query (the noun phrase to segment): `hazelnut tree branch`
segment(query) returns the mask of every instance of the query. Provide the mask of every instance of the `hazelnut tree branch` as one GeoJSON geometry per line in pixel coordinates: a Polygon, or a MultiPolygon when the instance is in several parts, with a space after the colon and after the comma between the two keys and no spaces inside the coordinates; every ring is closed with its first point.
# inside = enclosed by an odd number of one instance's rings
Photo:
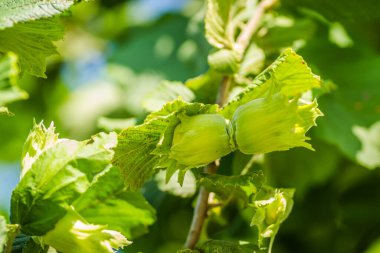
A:
{"type": "MultiPolygon", "coordinates": [[[[207,216],[208,206],[209,192],[202,186],[199,191],[197,200],[194,212],[190,229],[187,238],[184,248],[193,249],[198,241],[201,233],[204,222],[207,216]]],[[[246,26],[239,36],[235,45],[235,49],[243,56],[251,40],[253,35],[258,29],[262,18],[266,10],[267,10],[274,6],[277,0],[262,0],[257,6],[251,18],[248,22],[246,26]]],[[[224,76],[220,85],[217,97],[216,102],[219,106],[223,106],[226,103],[232,80],[232,76],[224,76]]],[[[205,167],[204,172],[212,174],[216,173],[219,166],[219,161],[215,161],[205,167]]]]}

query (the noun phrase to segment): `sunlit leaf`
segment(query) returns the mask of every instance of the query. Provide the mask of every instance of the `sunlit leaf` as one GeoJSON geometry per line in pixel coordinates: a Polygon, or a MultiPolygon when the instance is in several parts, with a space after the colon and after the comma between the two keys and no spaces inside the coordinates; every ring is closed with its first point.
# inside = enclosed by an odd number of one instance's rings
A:
{"type": "Polygon", "coordinates": [[[245,104],[254,99],[267,97],[278,92],[290,98],[301,95],[303,93],[314,88],[320,87],[320,82],[319,77],[314,75],[306,64],[304,60],[291,49],[288,49],[283,52],[279,58],[253,80],[252,84],[242,92],[234,99],[221,109],[223,114],[226,118],[231,118],[235,110],[241,105],[245,104]]]}
{"type": "Polygon", "coordinates": [[[57,53],[56,48],[53,42],[63,38],[63,28],[57,19],[44,19],[23,23],[19,23],[9,28],[0,31],[0,52],[6,52],[11,51],[18,55],[19,59],[19,64],[21,71],[26,72],[39,77],[46,77],[45,73],[46,67],[46,58],[51,55],[57,53]]]}
{"type": "Polygon", "coordinates": [[[2,0],[0,3],[0,30],[6,28],[11,27],[16,24],[21,22],[25,22],[53,16],[59,14],[68,9],[77,1],[75,0],[17,0],[18,1],[10,0],[2,0]]]}
{"type": "Polygon", "coordinates": [[[147,226],[152,224],[155,220],[155,211],[138,192],[128,192],[124,190],[124,185],[118,169],[114,167],[111,167],[106,170],[94,180],[86,192],[73,203],[76,211],[90,223],[95,224],[106,225],[110,229],[115,230],[120,232],[128,238],[132,239],[146,232],[147,232],[147,226]]]}
{"type": "MultiPolygon", "coordinates": [[[[108,135],[101,133],[89,141],[78,142],[66,139],[61,139],[41,152],[35,159],[28,170],[24,175],[15,189],[12,194],[11,215],[12,223],[20,224],[22,232],[31,235],[41,235],[52,229],[55,223],[64,216],[71,203],[83,193],[87,190],[95,175],[99,173],[107,167],[113,155],[112,147],[116,144],[116,135],[112,133],[108,135]]],[[[37,136],[45,134],[54,138],[54,133],[48,130],[44,133],[40,132],[40,128],[36,125],[35,129],[40,134],[30,133],[32,143],[27,146],[32,146],[39,147],[39,142],[32,136],[37,136]]]]}

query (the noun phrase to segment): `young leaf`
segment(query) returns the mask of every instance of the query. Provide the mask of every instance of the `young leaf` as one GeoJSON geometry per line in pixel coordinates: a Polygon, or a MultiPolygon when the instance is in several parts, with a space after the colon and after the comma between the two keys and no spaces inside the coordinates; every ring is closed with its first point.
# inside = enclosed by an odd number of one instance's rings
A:
{"type": "Polygon", "coordinates": [[[168,102],[180,98],[187,102],[190,102],[194,100],[195,96],[192,91],[183,84],[179,82],[174,82],[164,81],[151,92],[146,95],[143,101],[143,106],[147,111],[151,112],[159,110],[168,102]]]}
{"type": "Polygon", "coordinates": [[[30,21],[35,20],[42,18],[47,18],[59,14],[68,9],[78,0],[48,0],[50,1],[42,0],[2,0],[0,3],[0,30],[11,27],[18,23],[30,21]]]}
{"type": "Polygon", "coordinates": [[[250,199],[250,198],[256,194],[259,190],[264,180],[264,176],[262,172],[257,173],[252,173],[244,175],[232,176],[228,176],[213,174],[205,174],[200,178],[199,183],[209,191],[215,193],[224,199],[228,199],[232,197],[242,200],[247,205],[250,199]]]}
{"type": "Polygon", "coordinates": [[[222,0],[224,1],[216,0],[207,0],[207,11],[205,19],[205,35],[208,42],[216,48],[222,49],[225,48],[232,48],[234,37],[233,39],[234,34],[231,33],[231,29],[229,29],[230,23],[231,14],[231,10],[233,7],[234,0],[222,0]]]}
{"type": "Polygon", "coordinates": [[[55,144],[58,139],[58,134],[55,133],[55,128],[53,123],[50,124],[49,128],[46,128],[42,122],[37,125],[34,121],[34,126],[32,130],[28,136],[26,141],[25,141],[22,153],[21,170],[21,179],[32,165],[38,157],[41,154],[47,149],[51,147],[55,144]]]}
{"type": "Polygon", "coordinates": [[[272,245],[275,237],[277,233],[282,222],[284,222],[289,215],[293,206],[293,201],[294,189],[273,189],[268,187],[267,189],[262,188],[262,191],[257,195],[256,199],[253,204],[253,208],[255,209],[255,213],[253,217],[251,222],[251,226],[257,226],[259,233],[258,243],[260,248],[264,248],[269,247],[267,252],[271,252],[272,245]],[[263,240],[269,237],[269,245],[263,240]]]}
{"type": "Polygon", "coordinates": [[[16,101],[21,99],[25,99],[28,97],[27,93],[19,88],[17,83],[18,79],[19,71],[17,64],[18,59],[16,55],[12,53],[6,53],[0,57],[0,114],[8,112],[4,105],[8,103],[16,101]]]}
{"type": "MultiPolygon", "coordinates": [[[[62,218],[73,201],[86,191],[95,175],[99,173],[107,167],[111,160],[113,155],[112,147],[116,145],[116,135],[112,133],[108,135],[104,134],[100,134],[96,136],[90,141],[77,142],[72,140],[62,139],[58,140],[50,147],[43,150],[40,155],[35,158],[29,169],[24,175],[12,194],[11,215],[12,223],[20,224],[22,232],[31,235],[41,235],[52,229],[55,223],[62,218]]],[[[45,135],[54,136],[53,132],[46,130],[45,135]]],[[[38,141],[28,146],[39,147],[38,141]]],[[[36,125],[36,131],[42,130],[36,125]]],[[[30,135],[38,136],[33,131],[30,135]]],[[[29,140],[37,140],[31,137],[29,140]]]]}
{"type": "Polygon", "coordinates": [[[221,112],[225,117],[230,119],[235,111],[238,107],[249,102],[254,99],[268,97],[279,92],[285,96],[291,98],[299,96],[303,93],[312,89],[320,87],[320,81],[319,77],[313,74],[302,58],[289,48],[281,54],[279,58],[253,80],[252,84],[242,92],[238,96],[223,107],[221,112]]]}
{"type": "Polygon", "coordinates": [[[63,38],[63,28],[56,18],[51,19],[44,19],[23,23],[19,23],[11,27],[4,30],[0,30],[0,52],[6,52],[11,51],[17,54],[19,58],[19,63],[21,70],[36,76],[46,78],[45,72],[46,68],[46,57],[57,53],[56,48],[52,42],[63,38]]]}
{"type": "Polygon", "coordinates": [[[88,190],[73,203],[75,210],[90,223],[102,225],[107,225],[108,228],[114,230],[119,231],[128,238],[132,239],[146,232],[147,232],[147,226],[152,224],[155,220],[155,211],[146,201],[140,193],[136,192],[128,192],[124,191],[124,185],[118,169],[114,167],[110,167],[100,174],[92,183],[88,190]]]}

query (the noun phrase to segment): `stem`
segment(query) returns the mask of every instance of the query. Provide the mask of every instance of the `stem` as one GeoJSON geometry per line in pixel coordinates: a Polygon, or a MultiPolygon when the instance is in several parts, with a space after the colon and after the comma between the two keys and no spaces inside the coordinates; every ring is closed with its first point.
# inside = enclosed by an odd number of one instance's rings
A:
{"type": "Polygon", "coordinates": [[[242,55],[243,55],[247,48],[250,42],[253,35],[257,30],[259,28],[260,22],[266,10],[267,10],[274,6],[277,2],[277,0],[262,0],[257,6],[254,11],[251,18],[244,29],[240,34],[235,45],[235,49],[242,55]]]}
{"type": "MultiPolygon", "coordinates": [[[[185,248],[188,248],[193,249],[199,239],[201,232],[205,219],[207,216],[208,204],[209,192],[203,187],[201,187],[199,192],[197,201],[190,229],[187,238],[185,245],[185,248]]],[[[216,163],[212,163],[205,167],[205,172],[214,173],[215,173],[217,167],[216,163]]]]}

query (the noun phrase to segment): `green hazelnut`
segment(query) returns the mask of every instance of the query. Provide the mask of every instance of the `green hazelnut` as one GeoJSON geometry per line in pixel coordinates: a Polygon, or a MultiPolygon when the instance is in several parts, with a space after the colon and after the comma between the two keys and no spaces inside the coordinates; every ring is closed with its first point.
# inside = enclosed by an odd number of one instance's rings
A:
{"type": "Polygon", "coordinates": [[[205,165],[214,161],[230,153],[231,151],[229,136],[227,130],[227,126],[224,117],[218,114],[200,114],[202,115],[188,116],[184,115],[180,117],[181,122],[177,126],[174,131],[174,135],[169,157],[176,160],[178,164],[188,167],[197,167],[205,165]]]}
{"type": "Polygon", "coordinates": [[[315,123],[315,118],[323,114],[318,110],[316,102],[300,105],[296,99],[290,100],[282,95],[278,94],[268,98],[261,98],[255,99],[237,108],[233,116],[229,126],[229,131],[233,136],[235,144],[241,152],[247,154],[266,153],[276,151],[287,150],[294,147],[304,147],[312,149],[311,145],[305,141],[309,139],[304,135],[315,123]]]}

